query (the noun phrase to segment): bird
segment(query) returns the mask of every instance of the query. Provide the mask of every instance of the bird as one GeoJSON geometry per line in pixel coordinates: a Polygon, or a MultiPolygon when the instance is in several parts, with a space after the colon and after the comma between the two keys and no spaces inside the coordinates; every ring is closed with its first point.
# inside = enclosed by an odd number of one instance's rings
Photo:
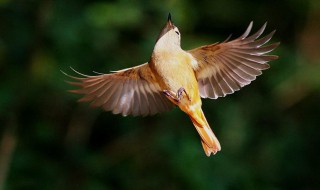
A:
{"type": "Polygon", "coordinates": [[[174,24],[169,13],[167,21],[159,34],[148,62],[140,65],[112,72],[107,74],[101,73],[96,73],[96,75],[85,75],[71,68],[74,72],[81,76],[76,77],[62,72],[73,80],[66,82],[78,88],[74,90],[68,90],[73,93],[82,94],[84,96],[77,101],[82,102],[89,102],[92,107],[100,107],[106,111],[111,111],[116,114],[139,116],[145,116],[171,110],[174,107],[178,107],[189,116],[194,126],[200,137],[202,146],[207,157],[214,155],[222,149],[219,141],[210,127],[203,112],[201,98],[216,99],[231,94],[252,82],[257,76],[262,74],[262,70],[268,69],[270,66],[268,62],[279,58],[275,55],[268,55],[268,53],[274,50],[281,42],[278,42],[266,45],[273,36],[276,30],[263,37],[259,38],[266,28],[267,22],[255,33],[249,36],[253,25],[253,20],[242,35],[234,40],[230,40],[231,35],[225,41],[202,46],[186,51],[181,48],[181,34],[178,28],[174,24]]]}

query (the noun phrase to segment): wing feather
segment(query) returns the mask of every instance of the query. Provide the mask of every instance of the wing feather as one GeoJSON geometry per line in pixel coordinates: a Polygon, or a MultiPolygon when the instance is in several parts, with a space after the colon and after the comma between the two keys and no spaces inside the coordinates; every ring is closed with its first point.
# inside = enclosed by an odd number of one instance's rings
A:
{"type": "MultiPolygon", "coordinates": [[[[145,84],[145,87],[144,85],[147,94],[148,100],[150,105],[155,105],[158,103],[156,103],[157,101],[154,96],[154,92],[153,94],[152,91],[149,85],[145,84]]],[[[157,114],[157,110],[156,107],[158,106],[149,106],[149,110],[151,115],[155,114],[156,112],[157,114]]]]}
{"type": "Polygon", "coordinates": [[[66,82],[72,85],[80,88],[75,90],[69,90],[71,92],[85,95],[77,101],[81,102],[91,102],[90,106],[97,107],[101,107],[106,111],[111,111],[115,114],[122,114],[123,116],[130,115],[135,115],[133,116],[142,115],[144,116],[149,115],[153,115],[159,112],[170,110],[174,105],[162,94],[161,89],[156,81],[154,76],[148,64],[148,63],[139,66],[121,70],[110,74],[101,74],[93,76],[85,75],[71,68],[77,74],[81,75],[81,77],[76,77],[65,74],[77,82],[66,82]]]}
{"type": "Polygon", "coordinates": [[[265,55],[278,47],[280,43],[275,43],[268,45],[264,45],[269,42],[276,31],[273,31],[267,35],[259,39],[266,27],[266,23],[255,33],[253,35],[249,36],[254,22],[250,22],[249,26],[243,34],[234,40],[203,46],[188,51],[197,63],[194,68],[198,81],[200,93],[201,97],[215,99],[219,97],[223,97],[236,91],[242,87],[251,83],[258,76],[262,74],[262,70],[268,69],[270,67],[267,63],[278,58],[278,56],[272,55],[265,55]]]}

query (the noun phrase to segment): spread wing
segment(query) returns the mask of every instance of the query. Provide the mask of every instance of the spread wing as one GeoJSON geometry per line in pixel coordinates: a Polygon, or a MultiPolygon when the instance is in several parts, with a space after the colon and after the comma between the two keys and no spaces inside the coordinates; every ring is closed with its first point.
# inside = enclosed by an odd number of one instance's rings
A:
{"type": "Polygon", "coordinates": [[[261,70],[268,69],[270,66],[266,63],[279,57],[278,56],[272,55],[264,55],[275,49],[280,43],[275,43],[263,46],[273,37],[274,31],[262,38],[256,40],[263,32],[267,24],[265,24],[254,34],[248,37],[249,34],[252,28],[253,22],[251,22],[243,35],[236,39],[231,41],[226,41],[219,43],[204,46],[187,51],[196,59],[197,63],[194,67],[198,82],[201,97],[216,99],[219,97],[223,97],[236,91],[242,87],[251,83],[251,81],[255,80],[258,75],[262,74],[261,70]]]}
{"type": "Polygon", "coordinates": [[[159,86],[147,62],[144,64],[139,66],[117,71],[115,73],[92,76],[84,75],[74,70],[77,73],[83,76],[83,78],[74,77],[66,74],[68,76],[76,80],[76,82],[67,82],[70,84],[80,87],[80,89],[70,90],[70,92],[84,94],[83,98],[79,99],[79,102],[91,102],[91,106],[100,107],[107,111],[112,111],[115,115],[120,113],[124,116],[129,115],[137,116],[138,115],[151,115],[171,109],[174,105],[163,95],[159,86]]]}

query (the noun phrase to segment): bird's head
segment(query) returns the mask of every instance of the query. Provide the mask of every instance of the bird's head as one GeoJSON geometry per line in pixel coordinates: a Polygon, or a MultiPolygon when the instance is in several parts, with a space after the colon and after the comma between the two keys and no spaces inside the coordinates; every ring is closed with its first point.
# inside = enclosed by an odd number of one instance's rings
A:
{"type": "Polygon", "coordinates": [[[169,13],[167,22],[161,31],[157,39],[156,43],[155,48],[163,49],[180,48],[180,43],[181,35],[178,29],[173,23],[171,19],[171,14],[169,13]]]}

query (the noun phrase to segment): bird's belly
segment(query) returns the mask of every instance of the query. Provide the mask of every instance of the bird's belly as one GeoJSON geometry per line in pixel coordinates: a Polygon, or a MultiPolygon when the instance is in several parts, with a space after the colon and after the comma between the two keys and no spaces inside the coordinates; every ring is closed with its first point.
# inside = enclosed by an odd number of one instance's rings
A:
{"type": "Polygon", "coordinates": [[[196,79],[195,74],[192,68],[189,64],[177,61],[165,61],[167,62],[163,62],[160,64],[156,65],[156,77],[162,90],[168,90],[173,92],[177,92],[182,86],[186,91],[191,99],[200,99],[198,87],[198,83],[196,79]]]}
{"type": "Polygon", "coordinates": [[[169,90],[176,91],[181,87],[183,87],[190,83],[194,82],[195,78],[193,77],[194,73],[188,69],[183,66],[180,66],[183,64],[168,63],[170,64],[162,64],[162,65],[158,70],[157,68],[157,73],[159,76],[158,80],[160,83],[161,88],[164,90],[169,90]]]}

